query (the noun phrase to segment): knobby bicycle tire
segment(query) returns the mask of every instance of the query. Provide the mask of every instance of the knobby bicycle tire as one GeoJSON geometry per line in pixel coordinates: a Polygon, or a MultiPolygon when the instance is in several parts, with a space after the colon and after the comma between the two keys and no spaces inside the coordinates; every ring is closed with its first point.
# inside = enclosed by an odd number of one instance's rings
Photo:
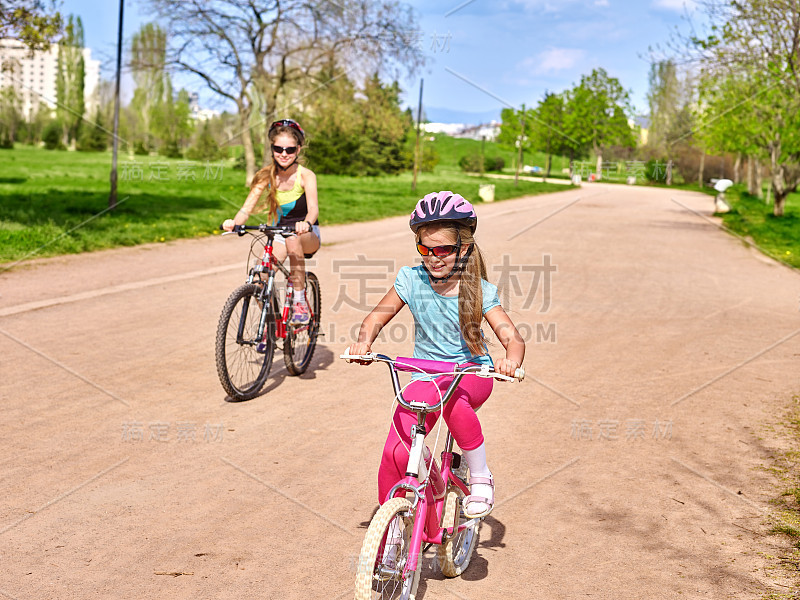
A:
{"type": "Polygon", "coordinates": [[[321,292],[318,279],[314,273],[306,271],[306,299],[312,316],[307,326],[297,328],[287,324],[287,334],[284,343],[284,362],[289,373],[295,376],[300,375],[308,369],[314,353],[319,333],[321,310],[321,292]]]}
{"type": "MultiPolygon", "coordinates": [[[[448,539],[437,548],[437,558],[443,574],[450,578],[459,576],[467,569],[479,537],[480,522],[448,539]]],[[[443,528],[455,527],[468,520],[463,516],[461,504],[464,496],[460,489],[453,485],[449,485],[447,491],[441,524],[443,528]]]]}
{"type": "Polygon", "coordinates": [[[267,313],[264,334],[261,339],[257,339],[257,330],[263,306],[259,300],[261,286],[254,284],[245,284],[234,290],[225,303],[218,323],[215,347],[216,366],[221,385],[227,394],[234,400],[248,400],[258,395],[266,381],[272,364],[276,342],[275,327],[275,317],[277,306],[274,296],[270,298],[271,310],[267,313]]]}
{"type": "Polygon", "coordinates": [[[396,551],[395,561],[396,569],[400,572],[408,558],[411,533],[413,528],[414,516],[411,502],[406,498],[392,498],[382,505],[372,518],[364,540],[356,567],[355,600],[415,600],[422,566],[422,555],[421,548],[417,568],[406,581],[398,577],[381,576],[380,567],[386,547],[386,534],[392,522],[399,517],[403,524],[402,541],[396,551]]]}

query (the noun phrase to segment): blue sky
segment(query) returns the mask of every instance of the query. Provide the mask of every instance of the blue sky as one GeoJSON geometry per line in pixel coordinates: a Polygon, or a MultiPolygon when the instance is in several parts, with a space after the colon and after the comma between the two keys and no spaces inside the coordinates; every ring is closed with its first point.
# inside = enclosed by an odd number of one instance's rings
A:
{"type": "MultiPolygon", "coordinates": [[[[505,102],[515,106],[536,104],[546,90],[558,92],[570,87],[594,68],[603,67],[632,93],[632,99],[637,112],[645,112],[649,70],[648,47],[665,42],[677,26],[687,29],[681,15],[693,12],[693,0],[414,0],[409,2],[419,17],[413,41],[427,54],[428,62],[420,72],[401,81],[408,104],[416,105],[420,77],[425,77],[424,102],[433,116],[440,109],[485,114],[499,113],[505,102]]],[[[117,25],[117,3],[82,0],[63,0],[62,12],[80,15],[83,21],[87,46],[110,67],[113,62],[117,25]]],[[[137,2],[126,1],[124,34],[127,41],[148,18],[137,2]]],[[[178,83],[201,93],[202,104],[212,104],[212,96],[204,91],[202,84],[188,80],[178,83]]]]}

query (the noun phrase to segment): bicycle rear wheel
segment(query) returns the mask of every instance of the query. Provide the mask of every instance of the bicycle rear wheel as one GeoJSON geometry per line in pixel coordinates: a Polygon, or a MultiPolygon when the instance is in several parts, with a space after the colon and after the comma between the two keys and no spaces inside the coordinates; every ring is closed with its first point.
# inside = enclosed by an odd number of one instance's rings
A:
{"type": "MultiPolygon", "coordinates": [[[[469,565],[473,552],[478,540],[480,523],[478,522],[448,539],[438,547],[437,552],[438,561],[444,575],[451,578],[461,575],[469,565]]],[[[448,488],[443,512],[442,523],[443,528],[455,527],[468,521],[463,515],[462,502],[464,495],[462,491],[454,485],[449,485],[448,488]]]]}
{"type": "Polygon", "coordinates": [[[259,338],[258,333],[259,323],[262,317],[263,303],[260,298],[261,286],[254,284],[245,284],[237,289],[231,294],[223,308],[218,324],[215,348],[215,354],[217,370],[222,387],[231,398],[238,400],[247,400],[256,396],[262,388],[269,374],[275,350],[275,319],[276,303],[273,295],[270,299],[271,309],[267,310],[264,334],[259,338]]]}
{"type": "Polygon", "coordinates": [[[414,518],[411,502],[405,498],[392,498],[380,507],[373,518],[366,533],[356,568],[357,572],[355,584],[355,600],[415,600],[422,564],[421,548],[416,570],[403,579],[402,573],[408,559],[414,518]],[[386,543],[390,528],[395,535],[389,536],[393,543],[386,543]]]}
{"type": "Polygon", "coordinates": [[[316,346],[319,329],[321,309],[321,295],[319,281],[314,273],[306,272],[306,288],[305,292],[310,314],[310,320],[307,325],[295,326],[287,325],[287,334],[284,343],[284,362],[289,373],[296,376],[305,372],[310,364],[316,346]]]}

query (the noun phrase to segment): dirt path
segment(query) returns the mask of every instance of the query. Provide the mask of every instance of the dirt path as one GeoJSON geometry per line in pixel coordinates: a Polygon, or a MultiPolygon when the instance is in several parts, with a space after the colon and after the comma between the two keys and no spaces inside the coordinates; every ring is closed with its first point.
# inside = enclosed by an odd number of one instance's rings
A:
{"type": "MultiPolygon", "coordinates": [[[[389,416],[388,378],[382,367],[359,368],[336,359],[352,328],[391,283],[394,270],[417,259],[403,218],[324,229],[326,247],[313,268],[322,279],[325,341],[318,349],[310,374],[288,378],[278,357],[264,396],[245,403],[227,403],[216,378],[212,344],[219,311],[229,292],[243,280],[246,241],[231,236],[54,259],[0,275],[2,497],[0,501],[0,597],[15,600],[54,598],[344,598],[351,597],[355,558],[376,500],[375,474],[389,416]]],[[[482,206],[478,235],[491,266],[507,265],[507,307],[529,338],[526,383],[499,385],[481,414],[498,488],[498,507],[484,525],[477,555],[464,578],[445,581],[428,560],[420,595],[425,600],[443,598],[758,598],[789,584],[763,555],[784,553],[781,539],[763,536],[776,482],[763,468],[773,444],[765,427],[800,388],[800,278],[716,229],[708,217],[712,200],[696,194],[596,184],[578,190],[482,206]],[[546,263],[558,268],[545,286],[546,263]]],[[[405,314],[380,349],[392,355],[410,351],[405,314]]]]}

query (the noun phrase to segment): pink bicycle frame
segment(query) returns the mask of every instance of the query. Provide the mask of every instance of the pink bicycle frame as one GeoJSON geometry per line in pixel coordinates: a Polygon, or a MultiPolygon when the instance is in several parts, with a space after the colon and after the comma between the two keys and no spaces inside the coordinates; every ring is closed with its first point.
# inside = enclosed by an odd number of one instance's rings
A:
{"type": "MultiPolygon", "coordinates": [[[[466,495],[470,493],[465,483],[451,472],[453,453],[449,451],[443,452],[440,472],[432,455],[430,459],[430,469],[427,465],[429,459],[424,459],[424,439],[426,433],[423,426],[426,413],[438,410],[450,399],[461,377],[456,375],[448,390],[443,394],[439,404],[432,408],[425,405],[425,412],[418,412],[420,424],[412,428],[412,446],[410,450],[406,476],[391,489],[385,501],[393,497],[403,497],[409,492],[414,493],[417,514],[412,533],[409,556],[403,572],[404,577],[418,568],[419,553],[423,543],[442,544],[445,533],[450,537],[467,528],[466,524],[459,525],[457,532],[453,530],[453,523],[448,527],[440,526],[448,482],[455,485],[466,495]],[[441,494],[434,494],[434,487],[442,490],[441,494]],[[425,474],[420,478],[420,471],[425,474]]],[[[452,373],[456,374],[466,365],[437,361],[398,357],[392,363],[392,376],[398,400],[406,407],[413,410],[414,402],[408,403],[402,398],[396,371],[421,372],[432,374],[452,373]]],[[[453,447],[448,442],[445,447],[453,447]]]]}

